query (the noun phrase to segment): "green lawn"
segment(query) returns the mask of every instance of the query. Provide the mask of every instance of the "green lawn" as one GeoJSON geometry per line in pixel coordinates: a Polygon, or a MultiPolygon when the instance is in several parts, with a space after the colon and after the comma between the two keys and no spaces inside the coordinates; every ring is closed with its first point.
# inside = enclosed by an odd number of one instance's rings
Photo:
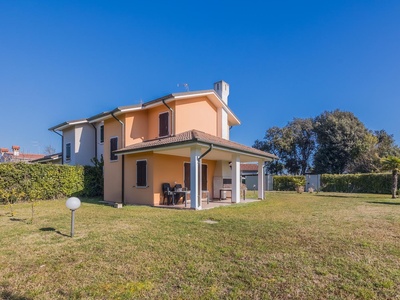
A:
{"type": "Polygon", "coordinates": [[[27,203],[14,205],[15,216],[11,218],[8,206],[0,206],[0,298],[11,299],[121,299],[144,298],[221,299],[391,299],[400,297],[400,200],[392,200],[389,195],[335,194],[268,193],[265,201],[201,211],[184,211],[135,206],[117,209],[99,204],[94,200],[85,200],[76,214],[75,238],[69,238],[70,212],[65,206],[65,199],[57,201],[41,201],[36,205],[34,219],[31,225],[31,206],[27,203]],[[206,223],[207,219],[217,222],[213,224],[206,223]]]}

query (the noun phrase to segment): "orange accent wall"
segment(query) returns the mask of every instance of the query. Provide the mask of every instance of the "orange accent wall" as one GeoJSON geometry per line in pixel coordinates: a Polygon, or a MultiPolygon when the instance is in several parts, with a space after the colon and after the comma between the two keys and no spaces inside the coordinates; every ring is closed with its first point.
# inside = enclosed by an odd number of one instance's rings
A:
{"type": "MultiPolygon", "coordinates": [[[[162,113],[168,112],[170,113],[170,117],[171,119],[171,114],[170,110],[164,105],[162,104],[160,105],[155,107],[148,110],[148,139],[155,139],[159,137],[159,114],[162,113]]],[[[174,111],[175,107],[175,104],[173,103],[168,103],[168,107],[169,105],[174,111]]],[[[172,131],[171,126],[171,121],[169,124],[170,131],[170,135],[172,131]]]]}
{"type": "Polygon", "coordinates": [[[140,110],[125,114],[125,124],[126,132],[125,136],[126,142],[125,141],[126,146],[138,143],[148,139],[148,126],[149,128],[148,119],[148,110],[140,110]]]}
{"type": "Polygon", "coordinates": [[[128,204],[155,205],[153,197],[154,183],[153,177],[154,169],[154,153],[149,152],[137,154],[129,155],[125,155],[125,203],[128,204]],[[136,187],[136,172],[137,171],[136,164],[137,160],[147,160],[147,187],[136,187]]]}
{"type": "Polygon", "coordinates": [[[111,118],[104,121],[104,186],[104,200],[108,201],[117,202],[122,202],[121,195],[121,181],[122,175],[121,170],[122,162],[122,157],[118,157],[118,160],[111,162],[110,159],[110,138],[116,136],[118,137],[118,148],[122,147],[121,142],[121,124],[114,119],[111,118]]]}
{"type": "MultiPolygon", "coordinates": [[[[151,153],[150,151],[146,153],[127,155],[125,159],[125,203],[130,204],[155,205],[161,204],[163,200],[162,183],[170,183],[171,187],[175,187],[175,183],[179,183],[183,185],[184,177],[184,163],[190,161],[189,158],[151,153]],[[144,188],[140,188],[136,187],[136,160],[147,159],[147,179],[148,187],[144,188]]],[[[208,188],[211,196],[213,178],[215,169],[216,162],[214,161],[203,160],[203,164],[208,164],[208,188]]]]}
{"type": "Polygon", "coordinates": [[[176,133],[179,133],[195,129],[217,136],[218,135],[217,126],[217,109],[211,102],[208,98],[204,97],[197,98],[177,101],[175,107],[176,133]]]}

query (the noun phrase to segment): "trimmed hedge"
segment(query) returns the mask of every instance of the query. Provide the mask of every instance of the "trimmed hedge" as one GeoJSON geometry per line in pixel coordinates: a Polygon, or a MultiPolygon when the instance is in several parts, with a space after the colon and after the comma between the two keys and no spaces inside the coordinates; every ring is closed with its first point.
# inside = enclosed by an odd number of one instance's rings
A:
{"type": "MultiPolygon", "coordinates": [[[[392,184],[392,175],[388,173],[375,173],[371,174],[321,174],[321,185],[320,190],[326,192],[335,192],[358,193],[391,194],[392,184]]],[[[294,191],[297,183],[302,180],[306,181],[304,176],[273,176],[273,190],[280,191],[294,191]]],[[[400,188],[400,175],[398,185],[400,188]]]]}
{"type": "Polygon", "coordinates": [[[9,202],[13,203],[19,201],[29,201],[41,199],[54,199],[71,195],[80,196],[99,196],[103,194],[103,189],[102,174],[99,174],[98,168],[89,166],[76,166],[43,164],[11,163],[2,163],[0,166],[0,201],[5,203],[9,202]]]}
{"type": "Polygon", "coordinates": [[[300,185],[305,185],[305,176],[273,176],[273,190],[280,191],[295,191],[297,185],[302,184],[300,185]]]}
{"type": "MultiPolygon", "coordinates": [[[[321,190],[327,192],[338,192],[361,193],[391,194],[392,185],[392,174],[387,174],[377,173],[375,174],[343,174],[337,175],[325,174],[321,175],[321,190]]],[[[400,176],[398,186],[400,187],[400,176]]]]}

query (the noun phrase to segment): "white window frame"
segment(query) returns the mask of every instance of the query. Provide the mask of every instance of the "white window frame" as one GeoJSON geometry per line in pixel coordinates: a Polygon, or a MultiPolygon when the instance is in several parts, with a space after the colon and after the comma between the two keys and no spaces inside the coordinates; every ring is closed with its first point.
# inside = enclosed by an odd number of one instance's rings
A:
{"type": "Polygon", "coordinates": [[[66,143],[65,146],[65,160],[66,162],[70,162],[71,161],[72,153],[72,146],[70,142],[68,143],[66,143]],[[68,144],[69,146],[69,157],[67,157],[68,153],[68,144]]]}

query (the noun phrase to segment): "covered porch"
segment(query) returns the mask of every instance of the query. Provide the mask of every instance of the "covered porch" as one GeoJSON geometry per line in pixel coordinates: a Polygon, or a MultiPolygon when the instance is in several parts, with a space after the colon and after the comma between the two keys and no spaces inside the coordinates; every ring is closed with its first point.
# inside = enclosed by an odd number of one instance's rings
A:
{"type": "MultiPolygon", "coordinates": [[[[242,185],[240,171],[240,162],[258,162],[258,199],[264,199],[264,163],[275,158],[273,155],[259,150],[195,130],[178,134],[178,135],[156,140],[142,142],[117,151],[116,155],[125,155],[131,161],[130,166],[134,167],[134,160],[138,161],[146,155],[149,169],[148,173],[149,179],[149,185],[145,187],[152,195],[154,200],[152,205],[166,207],[165,199],[166,195],[163,186],[167,183],[170,187],[169,192],[179,196],[171,202],[168,198],[167,203],[178,208],[183,207],[197,210],[234,203],[240,203],[242,196],[242,185]],[[184,203],[182,198],[189,200],[184,203]],[[230,200],[225,196],[230,196],[230,200]]],[[[132,199],[141,193],[144,195],[144,189],[139,189],[137,195],[132,191],[132,199]]]]}

